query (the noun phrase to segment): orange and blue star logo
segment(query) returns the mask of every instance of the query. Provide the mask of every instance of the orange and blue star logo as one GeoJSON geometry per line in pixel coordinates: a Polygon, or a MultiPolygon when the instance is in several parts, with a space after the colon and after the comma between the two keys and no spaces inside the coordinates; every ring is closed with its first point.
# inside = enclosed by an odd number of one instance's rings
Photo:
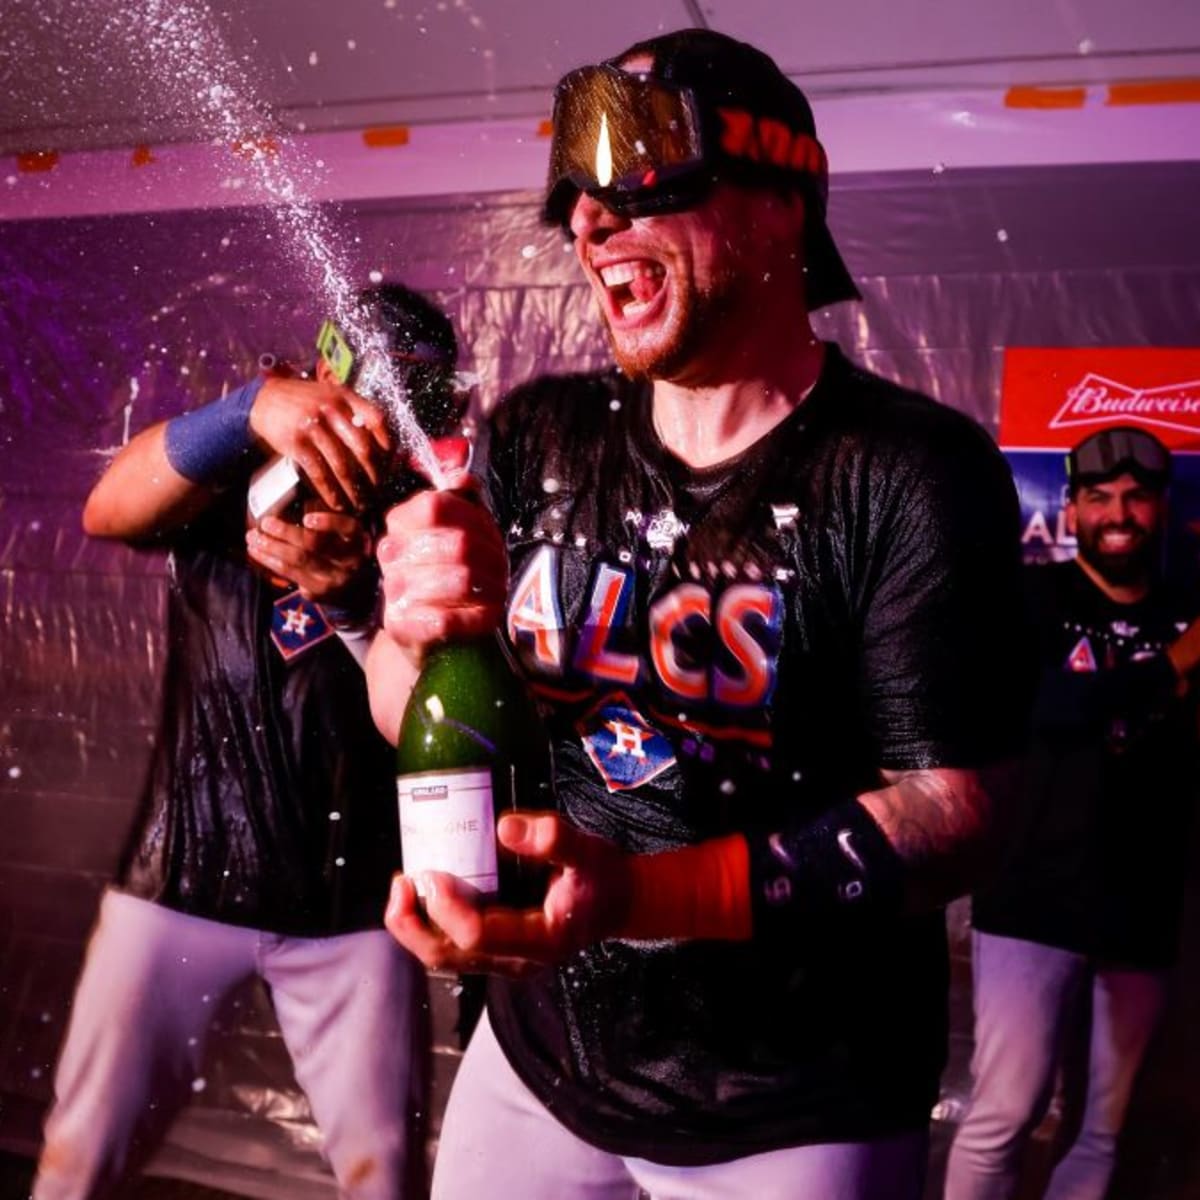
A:
{"type": "Polygon", "coordinates": [[[642,716],[625,693],[616,691],[602,699],[577,725],[585,749],[610,792],[633,789],[648,782],[675,764],[676,759],[671,742],[642,716]]]}
{"type": "Polygon", "coordinates": [[[334,630],[317,604],[304,598],[297,589],[274,601],[271,624],[271,639],[285,660],[289,660],[306,651],[334,634],[334,630]]]}

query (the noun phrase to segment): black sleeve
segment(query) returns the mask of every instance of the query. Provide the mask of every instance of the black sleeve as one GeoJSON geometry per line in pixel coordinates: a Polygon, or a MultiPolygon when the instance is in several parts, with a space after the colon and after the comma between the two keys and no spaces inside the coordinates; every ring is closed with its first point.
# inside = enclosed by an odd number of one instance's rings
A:
{"type": "MultiPolygon", "coordinates": [[[[866,452],[856,505],[871,514],[860,532],[856,595],[861,622],[860,685],[866,727],[874,743],[875,766],[902,770],[946,766],[974,767],[1017,754],[1025,738],[1035,673],[1023,634],[1019,511],[1009,467],[984,432],[962,417],[917,409],[913,416],[927,418],[898,437],[886,433],[866,452]]],[[[814,821],[765,835],[749,834],[750,890],[756,936],[794,936],[797,928],[829,932],[891,920],[903,911],[905,863],[866,810],[847,795],[814,821]]]]}
{"type": "Polygon", "coordinates": [[[487,424],[485,483],[485,498],[502,532],[506,531],[516,517],[519,510],[518,484],[522,474],[520,465],[522,441],[527,434],[527,414],[532,403],[531,386],[527,385],[507,394],[492,413],[487,424]]]}
{"type": "Polygon", "coordinates": [[[867,471],[875,509],[863,603],[860,669],[867,724],[881,768],[912,769],[939,766],[977,766],[1016,753],[1025,737],[1035,675],[1023,631],[1019,509],[1010,470],[987,434],[972,422],[945,409],[912,433],[907,442],[874,455],[867,471]]]}
{"type": "Polygon", "coordinates": [[[160,544],[184,553],[197,551],[216,554],[233,559],[245,558],[245,537],[247,526],[246,493],[244,489],[230,489],[214,493],[210,503],[184,524],[163,534],[159,540],[160,544]]]}

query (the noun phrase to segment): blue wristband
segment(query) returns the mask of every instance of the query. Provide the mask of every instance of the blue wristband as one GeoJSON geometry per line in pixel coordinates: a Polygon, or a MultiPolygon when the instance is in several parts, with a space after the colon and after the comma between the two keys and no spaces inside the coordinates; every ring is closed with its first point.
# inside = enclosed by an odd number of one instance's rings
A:
{"type": "Polygon", "coordinates": [[[172,468],[187,479],[199,484],[218,485],[229,482],[234,469],[256,448],[249,426],[250,410],[265,379],[260,376],[222,398],[200,408],[182,414],[168,421],[165,430],[165,453],[172,468]]]}

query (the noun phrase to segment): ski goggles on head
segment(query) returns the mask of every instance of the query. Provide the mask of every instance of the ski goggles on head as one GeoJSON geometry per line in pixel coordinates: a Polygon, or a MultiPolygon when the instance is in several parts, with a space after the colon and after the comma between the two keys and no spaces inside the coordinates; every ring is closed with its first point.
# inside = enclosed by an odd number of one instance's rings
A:
{"type": "Polygon", "coordinates": [[[545,217],[549,222],[565,223],[577,192],[586,191],[623,216],[638,216],[685,206],[700,200],[709,182],[701,172],[706,163],[700,116],[689,89],[672,86],[648,75],[631,73],[607,64],[580,68],[566,75],[556,88],[545,217]]]}
{"type": "Polygon", "coordinates": [[[1089,479],[1100,481],[1112,478],[1126,470],[1153,483],[1164,484],[1170,475],[1170,453],[1156,437],[1137,427],[1120,426],[1103,430],[1091,436],[1072,449],[1067,458],[1068,480],[1073,484],[1089,479]]]}
{"type": "MultiPolygon", "coordinates": [[[[681,81],[628,71],[610,63],[579,68],[563,78],[556,90],[544,220],[569,231],[571,212],[580,192],[586,192],[619,216],[636,217],[689,209],[701,203],[718,179],[747,185],[800,189],[808,205],[804,230],[807,306],[811,310],[860,296],[827,228],[828,165],[803,94],[757,51],[745,46],[753,61],[748,65],[741,57],[729,65],[724,80],[715,77],[712,54],[688,57],[658,44],[646,43],[647,54],[681,81]]],[[[713,35],[728,50],[728,39],[713,35]]]]}

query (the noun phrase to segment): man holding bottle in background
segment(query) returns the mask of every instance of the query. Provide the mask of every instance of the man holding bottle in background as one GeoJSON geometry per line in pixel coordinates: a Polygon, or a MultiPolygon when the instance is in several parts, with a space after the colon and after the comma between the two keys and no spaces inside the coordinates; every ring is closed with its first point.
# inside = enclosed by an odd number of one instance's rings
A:
{"type": "MultiPolygon", "coordinates": [[[[379,923],[397,848],[391,753],[371,727],[365,683],[351,645],[374,622],[377,590],[367,513],[386,482],[394,443],[382,411],[336,380],[329,362],[320,360],[313,379],[268,373],[210,404],[144,430],[119,452],[87,499],[83,520],[87,533],[169,551],[167,656],[162,714],[140,810],[115,885],[106,892],[75,997],[33,1194],[39,1200],[106,1196],[149,1158],[199,1078],[208,1025],[231,989],[255,974],[263,978],[343,1195],[368,1200],[417,1200],[426,1193],[424,1130],[428,1083],[426,989],[420,968],[379,923]],[[251,474],[272,455],[289,457],[304,475],[306,500],[246,527],[251,474]]],[[[362,292],[360,311],[383,334],[417,413],[433,434],[443,433],[459,416],[453,376],[458,347],[450,321],[423,297],[397,284],[362,292]]]]}
{"type": "Polygon", "coordinates": [[[559,813],[504,815],[497,836],[505,850],[554,869],[542,909],[481,908],[449,874],[396,877],[387,927],[427,965],[492,972],[486,1013],[464,1057],[445,1118],[434,1185],[435,1197],[687,1196],[914,1200],[921,1194],[929,1117],[945,1052],[946,960],[941,903],[969,887],[992,819],[982,768],[1007,758],[1019,741],[1025,692],[1007,635],[1019,622],[1019,520],[1009,471],[985,433],[965,418],[857,368],[812,334],[808,312],[858,295],[825,225],[827,166],[806,99],[765,54],[711,31],[690,30],[641,43],[612,61],[568,74],[557,91],[546,218],[568,230],[605,322],[619,371],[533,382],[509,396],[492,420],[487,510],[451,489],[425,493],[392,510],[379,552],[388,604],[367,668],[379,728],[393,739],[426,652],[445,639],[485,637],[499,624],[547,718],[559,813]]]}

